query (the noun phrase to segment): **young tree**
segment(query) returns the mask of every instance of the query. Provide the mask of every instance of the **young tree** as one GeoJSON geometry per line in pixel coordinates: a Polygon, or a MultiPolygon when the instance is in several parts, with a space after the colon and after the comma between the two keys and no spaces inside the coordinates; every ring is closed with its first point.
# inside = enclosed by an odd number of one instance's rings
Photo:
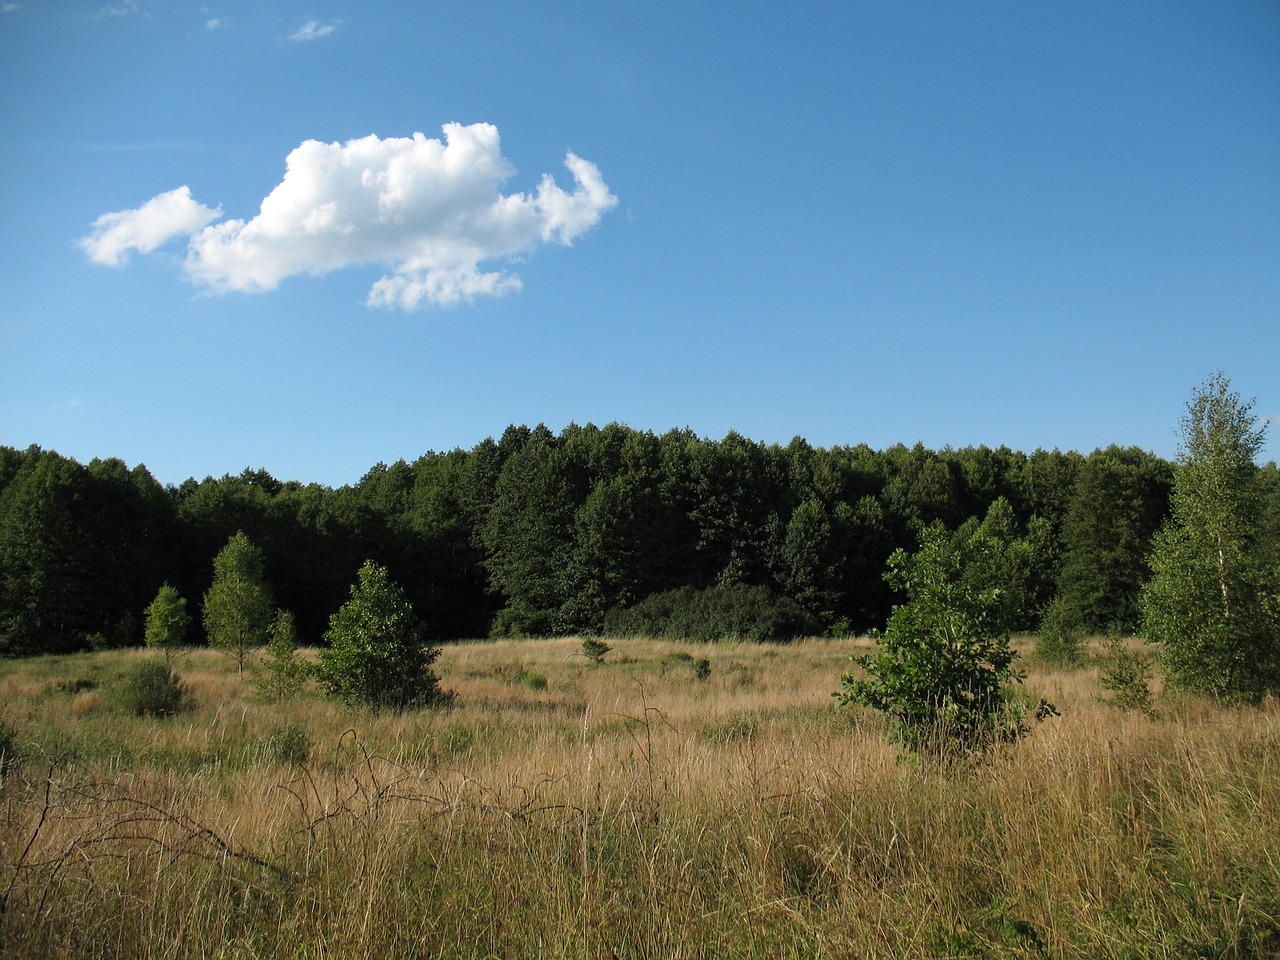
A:
{"type": "Polygon", "coordinates": [[[214,560],[214,580],[204,599],[203,619],[210,645],[234,657],[242,674],[248,650],[266,643],[275,612],[271,594],[264,577],[262,554],[242,531],[233,535],[214,560]]]}
{"type": "Polygon", "coordinates": [[[159,590],[156,596],[146,610],[145,637],[146,646],[164,651],[168,663],[171,651],[183,643],[192,618],[187,611],[187,602],[174,587],[166,583],[159,590]]]}
{"type": "Polygon", "coordinates": [[[1009,707],[1005,686],[1023,679],[1013,664],[1017,655],[1009,645],[1008,610],[997,587],[977,587],[965,573],[990,561],[996,544],[980,532],[957,539],[937,521],[922,530],[919,550],[913,554],[899,548],[890,558],[885,578],[894,589],[906,592],[907,602],[894,608],[885,630],[879,634],[880,651],[854,660],[867,670],[864,678],[845,674],[837,699],[842,703],[858,702],[886,713],[894,725],[894,739],[911,750],[962,751],[1016,735],[1023,731],[1023,718],[1009,707]]]}
{"type": "Polygon", "coordinates": [[[278,701],[287,699],[295,694],[305,679],[305,664],[297,659],[297,638],[294,614],[290,611],[278,609],[273,622],[265,654],[260,664],[261,671],[256,681],[260,689],[273,700],[278,701]]]}
{"type": "Polygon", "coordinates": [[[1258,544],[1262,517],[1255,459],[1262,446],[1265,429],[1256,425],[1252,404],[1230,390],[1230,381],[1219,371],[1194,392],[1181,423],[1182,445],[1174,476],[1171,517],[1156,536],[1150,560],[1153,576],[1141,596],[1144,636],[1151,642],[1162,643],[1161,657],[1172,685],[1217,696],[1253,699],[1280,688],[1280,613],[1275,602],[1277,570],[1269,569],[1258,544]]]}
{"type": "Polygon", "coordinates": [[[401,588],[390,579],[387,569],[368,560],[360,569],[349,600],[332,616],[326,636],[329,646],[319,651],[314,673],[324,691],[350,705],[364,705],[376,709],[389,708],[401,711],[409,707],[438,705],[448,702],[450,695],[440,689],[438,679],[431,667],[439,655],[439,649],[428,644],[423,623],[416,617],[401,588]]]}

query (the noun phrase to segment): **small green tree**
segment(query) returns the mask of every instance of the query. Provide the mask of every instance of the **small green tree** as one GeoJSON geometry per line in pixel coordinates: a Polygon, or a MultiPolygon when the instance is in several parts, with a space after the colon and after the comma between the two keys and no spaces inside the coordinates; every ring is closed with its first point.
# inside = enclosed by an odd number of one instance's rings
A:
{"type": "Polygon", "coordinates": [[[1220,697],[1255,699],[1280,688],[1280,611],[1274,601],[1278,571],[1269,567],[1259,541],[1263,523],[1255,459],[1262,446],[1265,429],[1256,426],[1251,402],[1244,403],[1220,372],[1194,392],[1181,423],[1182,446],[1174,476],[1172,514],[1155,538],[1149,563],[1154,575],[1140,595],[1144,638],[1163,645],[1159,653],[1169,682],[1175,686],[1220,697]]]}
{"type": "Polygon", "coordinates": [[[864,678],[847,673],[836,696],[841,703],[861,703],[889,715],[895,740],[910,750],[946,753],[985,745],[1023,732],[1023,717],[1009,705],[1005,686],[1023,680],[1014,663],[1016,654],[1009,644],[1008,608],[998,588],[977,586],[966,572],[989,562],[996,545],[979,531],[967,538],[954,538],[939,522],[922,529],[919,549],[915,554],[899,549],[890,556],[885,577],[892,587],[907,594],[906,603],[895,606],[884,631],[879,634],[879,652],[853,659],[867,671],[864,678]]]}
{"type": "Polygon", "coordinates": [[[270,638],[264,655],[259,665],[259,674],[256,681],[259,688],[272,700],[279,701],[292,697],[298,690],[305,679],[305,664],[297,659],[297,641],[294,614],[290,611],[278,609],[271,628],[270,638]]]}
{"type": "Polygon", "coordinates": [[[1086,652],[1086,632],[1070,602],[1060,595],[1052,600],[1045,610],[1039,626],[1039,634],[1035,649],[1035,657],[1047,665],[1054,667],[1076,667],[1084,664],[1086,652]]]}
{"type": "Polygon", "coordinates": [[[265,645],[274,616],[274,607],[269,589],[265,581],[261,552],[243,532],[236,532],[214,560],[214,580],[204,599],[203,619],[210,645],[236,658],[239,673],[243,674],[245,660],[249,650],[265,645]]]}
{"type": "Polygon", "coordinates": [[[187,611],[187,600],[182,597],[177,589],[166,583],[159,590],[156,596],[146,610],[145,641],[147,646],[163,651],[168,662],[172,650],[181,645],[186,637],[191,618],[187,611]]]}
{"type": "Polygon", "coordinates": [[[589,659],[594,663],[599,664],[603,663],[605,656],[613,649],[610,645],[600,640],[592,638],[583,640],[581,649],[583,655],[589,659]]]}
{"type": "Polygon", "coordinates": [[[441,690],[432,666],[441,651],[426,641],[425,627],[413,611],[401,588],[390,579],[387,569],[369,560],[360,569],[349,600],[332,616],[325,636],[329,646],[319,651],[314,674],[324,691],[349,705],[362,705],[377,709],[388,708],[400,711],[409,708],[441,705],[451,700],[451,695],[441,690]]]}

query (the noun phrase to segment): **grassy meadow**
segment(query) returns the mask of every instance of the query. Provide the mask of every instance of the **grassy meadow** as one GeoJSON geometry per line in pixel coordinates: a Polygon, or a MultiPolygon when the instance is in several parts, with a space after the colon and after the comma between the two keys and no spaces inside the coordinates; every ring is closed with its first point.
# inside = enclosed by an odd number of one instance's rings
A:
{"type": "Polygon", "coordinates": [[[204,649],[177,652],[172,663],[189,690],[189,708],[167,719],[128,716],[111,705],[113,677],[151,651],[123,651],[0,662],[0,717],[8,745],[0,797],[0,957],[18,958],[543,958],[1280,957],[1280,703],[1237,709],[1194,699],[1158,698],[1153,716],[1103,705],[1097,667],[1053,671],[1028,662],[1028,691],[1060,709],[1026,739],[964,766],[899,761],[878,716],[831,701],[858,641],[811,640],[786,646],[618,641],[601,665],[581,656],[581,639],[463,643],[446,647],[435,668],[458,702],[450,709],[399,715],[353,712],[321,698],[311,685],[285,703],[270,703],[230,659],[204,649]]]}

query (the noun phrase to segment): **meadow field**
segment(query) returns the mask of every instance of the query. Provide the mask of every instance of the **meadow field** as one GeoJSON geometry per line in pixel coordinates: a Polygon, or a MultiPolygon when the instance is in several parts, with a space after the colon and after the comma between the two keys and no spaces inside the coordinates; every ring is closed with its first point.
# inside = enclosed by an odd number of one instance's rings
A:
{"type": "Polygon", "coordinates": [[[1061,712],[1020,741],[962,765],[900,760],[876,715],[832,702],[858,641],[809,640],[784,646],[620,641],[599,665],[581,655],[581,639],[459,643],[445,647],[435,669],[458,699],[448,710],[373,714],[343,709],[307,685],[295,699],[270,703],[230,659],[205,649],[180,650],[171,661],[189,690],[189,707],[171,718],[132,717],[112,705],[113,678],[134,662],[159,655],[140,649],[0,662],[0,744],[5,746],[0,822],[0,957],[18,958],[543,958],[1280,957],[1280,703],[1245,708],[1160,696],[1152,716],[1104,705],[1097,666],[1055,671],[1027,662],[1029,694],[1051,700],[1061,712]]]}

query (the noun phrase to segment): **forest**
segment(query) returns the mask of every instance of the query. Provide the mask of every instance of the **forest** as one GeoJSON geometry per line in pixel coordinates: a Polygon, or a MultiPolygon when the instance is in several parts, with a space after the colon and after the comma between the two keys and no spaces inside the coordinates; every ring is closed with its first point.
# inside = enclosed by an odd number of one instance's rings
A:
{"type": "MultiPolygon", "coordinates": [[[[1051,603],[1088,631],[1131,633],[1138,627],[1137,593],[1151,574],[1146,562],[1152,538],[1169,512],[1174,463],[1138,448],[1113,446],[1088,453],[979,447],[933,450],[922,446],[815,448],[799,437],[785,446],[756,442],[734,433],[715,441],[678,429],[659,435],[616,424],[563,428],[513,426],[469,449],[427,453],[413,462],[377,463],[358,483],[337,488],[279,479],[260,469],[164,487],[146,469],[112,458],[81,464],[50,450],[0,447],[0,655],[19,656],[141,645],[145,610],[163,584],[170,584],[191,604],[190,644],[204,642],[199,605],[213,578],[213,558],[234,534],[242,531],[261,552],[274,601],[295,615],[300,642],[316,645],[366,559],[386,566],[438,643],[462,638],[587,635],[638,622],[627,614],[674,605],[784,610],[793,635],[857,635],[883,626],[896,599],[883,578],[887,558],[897,547],[914,548],[920,527],[938,520],[950,530],[978,526],[1004,544],[995,578],[1011,599],[1015,629],[1033,632],[1051,603]]],[[[1264,551],[1280,555],[1280,472],[1269,462],[1255,476],[1265,499],[1264,551]]]]}

